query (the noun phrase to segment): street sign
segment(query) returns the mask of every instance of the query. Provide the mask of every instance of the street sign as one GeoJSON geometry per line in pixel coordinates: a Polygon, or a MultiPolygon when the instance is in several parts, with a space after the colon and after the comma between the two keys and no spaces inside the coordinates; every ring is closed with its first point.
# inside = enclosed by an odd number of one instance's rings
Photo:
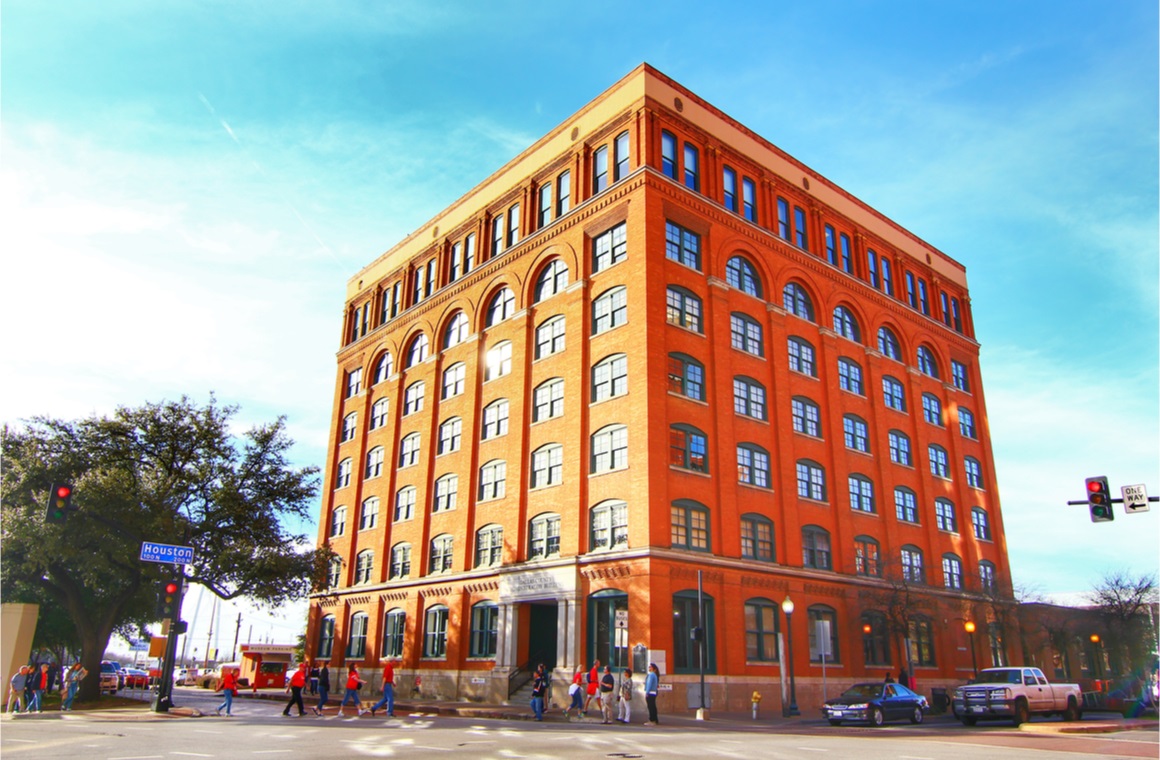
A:
{"type": "Polygon", "coordinates": [[[1148,500],[1145,484],[1122,486],[1121,488],[1123,504],[1126,514],[1149,511],[1148,500]]]}
{"type": "Polygon", "coordinates": [[[615,610],[615,629],[628,629],[628,610],[615,610]]]}
{"type": "Polygon", "coordinates": [[[189,547],[161,544],[146,541],[142,543],[140,559],[144,561],[181,565],[193,563],[193,548],[189,547]]]}

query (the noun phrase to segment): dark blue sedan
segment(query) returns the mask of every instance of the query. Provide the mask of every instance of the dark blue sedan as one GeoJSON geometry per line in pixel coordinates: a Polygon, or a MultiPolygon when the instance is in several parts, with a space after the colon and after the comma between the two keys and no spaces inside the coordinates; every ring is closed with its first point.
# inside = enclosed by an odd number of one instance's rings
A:
{"type": "Polygon", "coordinates": [[[889,720],[908,720],[912,723],[920,724],[929,708],[926,698],[897,683],[874,682],[857,684],[851,687],[838,697],[826,701],[822,711],[832,725],[839,725],[845,721],[868,723],[873,726],[880,726],[889,720]]]}

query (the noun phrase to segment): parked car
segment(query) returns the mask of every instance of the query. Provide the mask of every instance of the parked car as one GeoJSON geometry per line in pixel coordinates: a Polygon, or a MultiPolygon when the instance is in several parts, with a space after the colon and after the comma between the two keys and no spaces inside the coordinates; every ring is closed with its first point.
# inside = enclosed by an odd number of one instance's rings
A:
{"type": "Polygon", "coordinates": [[[912,723],[921,723],[930,707],[925,697],[898,683],[871,682],[855,684],[838,697],[826,701],[823,707],[823,715],[835,726],[847,721],[868,723],[873,726],[880,726],[887,721],[908,719],[912,723]]]}
{"type": "Polygon", "coordinates": [[[973,726],[979,720],[1008,718],[1016,727],[1028,721],[1033,714],[1048,716],[1060,713],[1065,721],[1079,721],[1082,716],[1083,695],[1078,684],[1051,684],[1037,667],[1001,667],[981,670],[973,683],[957,688],[952,702],[954,715],[966,726],[973,726]]]}
{"type": "Polygon", "coordinates": [[[121,688],[121,678],[119,672],[120,668],[118,663],[110,661],[102,661],[100,667],[100,690],[103,692],[107,691],[114,694],[121,688]]]}
{"type": "Polygon", "coordinates": [[[141,689],[148,688],[150,684],[150,678],[148,672],[144,670],[136,668],[126,668],[122,670],[125,688],[137,688],[141,689]]]}

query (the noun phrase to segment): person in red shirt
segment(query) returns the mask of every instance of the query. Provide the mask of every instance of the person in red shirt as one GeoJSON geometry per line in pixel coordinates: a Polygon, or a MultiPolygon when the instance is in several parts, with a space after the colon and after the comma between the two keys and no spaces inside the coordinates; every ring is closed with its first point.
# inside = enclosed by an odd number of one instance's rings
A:
{"type": "Polygon", "coordinates": [[[387,709],[387,713],[388,717],[394,717],[394,692],[395,674],[392,660],[388,658],[385,663],[383,673],[383,697],[379,702],[370,708],[371,716],[375,716],[376,711],[385,705],[387,709]]]}
{"type": "Polygon", "coordinates": [[[587,696],[584,704],[584,708],[581,712],[582,716],[586,713],[593,698],[597,699],[599,709],[601,702],[598,692],[600,676],[600,663],[599,659],[595,659],[592,667],[588,674],[587,689],[587,696]]]}
{"type": "Polygon", "coordinates": [[[237,675],[233,668],[224,668],[219,682],[218,689],[223,695],[224,702],[217,708],[216,712],[220,716],[223,708],[227,717],[232,717],[232,701],[237,692],[237,675]]]}
{"type": "Polygon", "coordinates": [[[291,677],[286,691],[292,694],[286,707],[283,712],[283,716],[289,716],[291,707],[296,705],[298,710],[298,716],[306,715],[302,697],[302,690],[306,684],[307,672],[305,663],[300,663],[298,667],[291,677]]]}
{"type": "Polygon", "coordinates": [[[358,712],[359,717],[366,712],[362,707],[359,691],[363,683],[360,678],[356,667],[352,665],[349,670],[345,693],[338,712],[339,717],[344,716],[343,707],[349,702],[353,702],[358,712]]]}

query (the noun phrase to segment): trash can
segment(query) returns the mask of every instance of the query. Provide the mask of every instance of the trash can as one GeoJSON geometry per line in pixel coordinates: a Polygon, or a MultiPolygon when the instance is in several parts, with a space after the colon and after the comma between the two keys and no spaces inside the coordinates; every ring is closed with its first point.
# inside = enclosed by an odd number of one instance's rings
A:
{"type": "Polygon", "coordinates": [[[931,692],[931,713],[940,714],[946,713],[950,705],[950,701],[947,692],[946,688],[940,687],[932,687],[931,692]]]}

